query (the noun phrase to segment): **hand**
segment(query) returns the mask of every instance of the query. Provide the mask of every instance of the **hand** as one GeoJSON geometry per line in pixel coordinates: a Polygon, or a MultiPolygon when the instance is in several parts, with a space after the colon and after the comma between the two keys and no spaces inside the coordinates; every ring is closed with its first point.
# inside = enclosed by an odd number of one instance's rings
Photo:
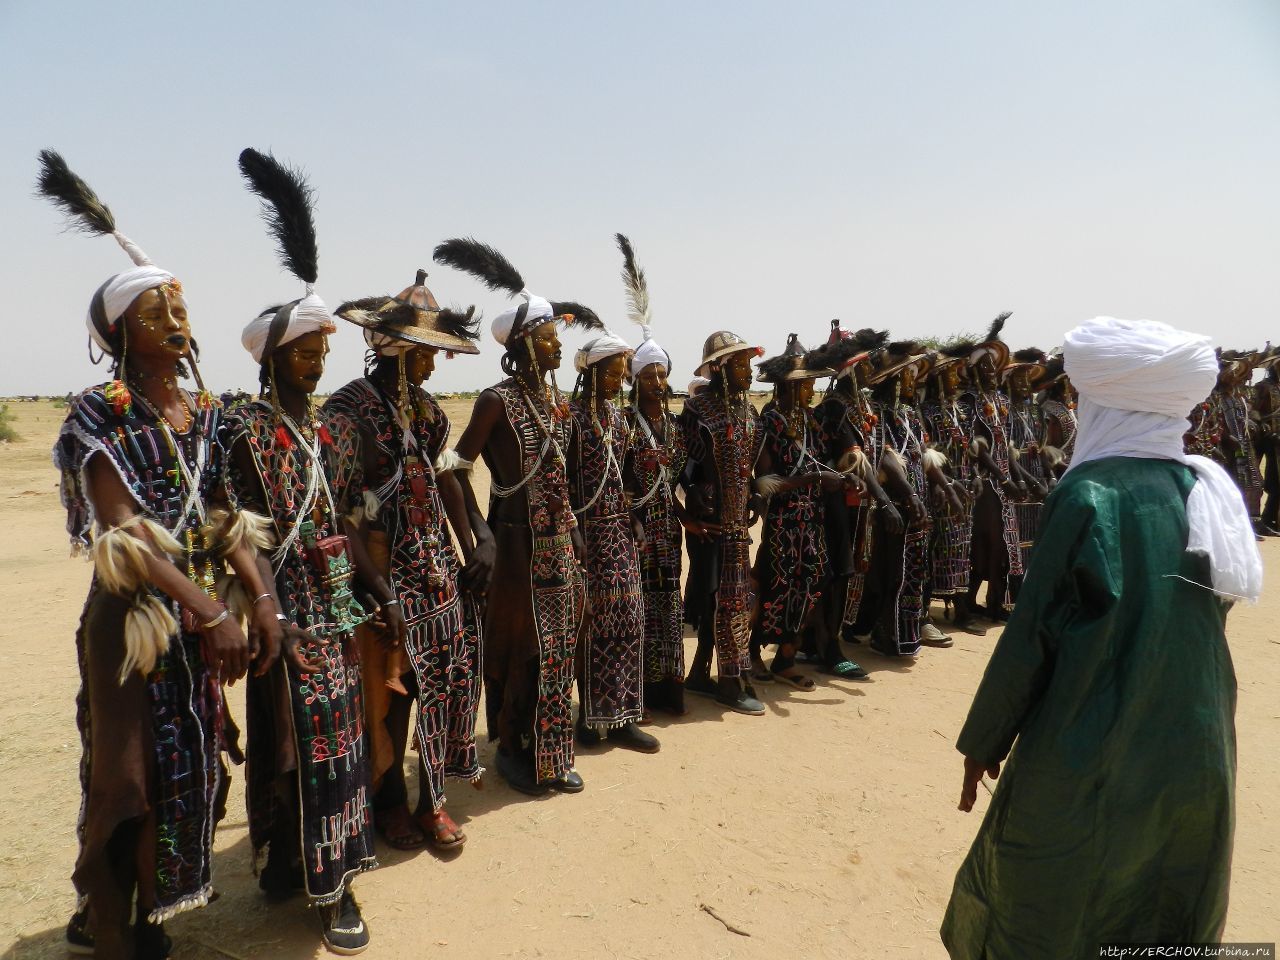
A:
{"type": "Polygon", "coordinates": [[[964,511],[964,506],[959,496],[952,490],[948,490],[947,495],[949,507],[949,512],[952,517],[958,517],[962,515],[964,511]]]}
{"type": "Polygon", "coordinates": [[[477,540],[475,546],[462,571],[460,577],[464,589],[483,597],[487,594],[491,584],[496,553],[496,545],[492,536],[477,540]]]}
{"type": "Polygon", "coordinates": [[[763,514],[767,508],[767,499],[758,493],[753,493],[748,502],[748,508],[747,527],[753,526],[763,514]]]}
{"type": "Polygon", "coordinates": [[[912,526],[918,527],[923,525],[927,519],[927,515],[924,503],[918,496],[912,496],[909,502],[910,522],[912,526]]]}
{"type": "Polygon", "coordinates": [[[323,644],[328,642],[316,638],[306,630],[294,624],[288,624],[278,621],[283,628],[281,632],[281,644],[286,660],[298,673],[318,673],[326,670],[323,660],[309,660],[301,653],[300,646],[304,644],[319,643],[323,644]]]}
{"type": "Polygon", "coordinates": [[[641,521],[637,518],[632,517],[632,522],[633,532],[638,552],[642,552],[645,548],[647,542],[646,531],[641,521]]]}
{"type": "Polygon", "coordinates": [[[850,473],[843,475],[844,487],[847,491],[851,491],[861,496],[865,496],[867,492],[867,485],[861,478],[854,474],[850,473]]]}
{"type": "Polygon", "coordinates": [[[586,557],[586,549],[580,528],[575,527],[571,532],[571,538],[576,562],[581,567],[585,567],[586,557]]]}
{"type": "Polygon", "coordinates": [[[1001,764],[997,762],[990,765],[966,756],[964,760],[964,772],[961,798],[958,809],[963,812],[970,812],[975,804],[978,785],[984,774],[994,780],[998,779],[1001,764]]]}
{"type": "Polygon", "coordinates": [[[254,677],[261,677],[267,673],[280,654],[283,633],[282,624],[275,616],[275,605],[260,601],[254,605],[250,619],[248,638],[255,668],[253,673],[254,677]]]}
{"type": "Polygon", "coordinates": [[[846,489],[847,484],[843,475],[822,474],[820,477],[820,485],[823,493],[832,493],[846,489]]]}
{"type": "Polygon", "coordinates": [[[207,667],[230,686],[245,675],[251,658],[249,643],[236,618],[230,615],[216,626],[203,631],[202,655],[207,667]]]}
{"type": "Polygon", "coordinates": [[[904,521],[901,514],[895,505],[890,502],[886,502],[880,506],[887,531],[891,534],[896,535],[902,534],[905,528],[904,521]]]}
{"type": "Polygon", "coordinates": [[[399,603],[391,603],[378,606],[374,609],[370,623],[378,634],[378,641],[386,650],[394,650],[402,647],[407,637],[407,627],[405,623],[403,612],[399,603]]]}
{"type": "Polygon", "coordinates": [[[722,528],[719,524],[708,521],[702,521],[690,518],[685,524],[686,529],[690,535],[705,540],[722,535],[722,528]]]}

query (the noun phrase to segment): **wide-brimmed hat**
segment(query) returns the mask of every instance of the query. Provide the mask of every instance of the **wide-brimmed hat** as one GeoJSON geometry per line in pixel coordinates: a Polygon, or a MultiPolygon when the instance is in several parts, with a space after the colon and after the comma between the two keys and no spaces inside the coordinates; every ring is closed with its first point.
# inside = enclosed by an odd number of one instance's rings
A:
{"type": "Polygon", "coordinates": [[[335,312],[340,317],[375,334],[411,344],[426,346],[455,353],[478,354],[479,318],[475,316],[475,308],[470,306],[465,313],[440,307],[435,297],[425,285],[426,271],[419,268],[414,284],[392,297],[371,297],[342,304],[335,312]]]}
{"type": "Polygon", "coordinates": [[[775,384],[788,381],[834,376],[836,370],[824,367],[811,367],[808,363],[809,353],[799,341],[797,333],[790,333],[783,353],[760,364],[757,380],[775,384]]]}
{"type": "Polygon", "coordinates": [[[853,332],[842,329],[839,319],[831,321],[831,331],[826,343],[810,352],[805,361],[810,368],[828,368],[835,371],[834,376],[841,378],[851,375],[859,363],[866,360],[888,342],[889,335],[887,331],[877,331],[867,327],[853,332]]]}
{"type": "Polygon", "coordinates": [[[876,359],[876,367],[867,378],[867,385],[878,384],[898,374],[907,367],[915,366],[918,378],[926,376],[931,365],[934,353],[923,350],[917,341],[899,341],[891,343],[882,350],[876,359]]]}
{"type": "Polygon", "coordinates": [[[1008,347],[1001,338],[1001,333],[1007,320],[1011,316],[1011,312],[1003,312],[992,321],[985,340],[973,345],[969,352],[967,364],[972,367],[985,355],[991,355],[994,359],[994,365],[997,373],[1009,363],[1010,352],[1008,347]]]}
{"type": "Polygon", "coordinates": [[[1011,362],[1005,365],[1001,371],[1001,377],[1007,381],[1009,377],[1013,372],[1024,369],[1029,371],[1029,383],[1034,384],[1044,375],[1048,358],[1042,350],[1033,347],[1020,349],[1012,354],[1011,362]]]}
{"type": "Polygon", "coordinates": [[[708,337],[704,344],[702,360],[696,371],[699,375],[706,376],[709,372],[710,365],[732,354],[750,351],[758,356],[763,352],[760,347],[751,345],[737,335],[729,331],[717,331],[708,337]]]}

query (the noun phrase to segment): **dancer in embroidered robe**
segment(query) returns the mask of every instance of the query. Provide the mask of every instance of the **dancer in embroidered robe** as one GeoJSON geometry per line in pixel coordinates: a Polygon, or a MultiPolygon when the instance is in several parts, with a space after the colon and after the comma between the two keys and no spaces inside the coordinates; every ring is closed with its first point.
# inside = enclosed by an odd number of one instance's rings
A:
{"type": "Polygon", "coordinates": [[[833,446],[810,409],[815,378],[834,376],[835,369],[808,366],[808,352],[792,333],[782,354],[761,363],[757,379],[774,385],[774,399],[761,418],[762,449],[756,465],[756,486],[767,499],[755,574],[760,591],[759,614],[752,638],[753,679],[759,682],[781,681],[799,690],[811,690],[816,685],[795,666],[801,636],[819,614],[821,599],[831,580],[825,532],[826,494],[849,492],[860,498],[866,487],[853,473],[842,474],[825,461],[833,446]],[[775,642],[779,649],[768,669],[761,660],[761,647],[775,642]]]}
{"type": "Polygon", "coordinates": [[[1260,355],[1249,352],[1223,351],[1220,359],[1225,375],[1221,378],[1217,389],[1222,427],[1222,447],[1224,460],[1239,486],[1247,508],[1256,525],[1260,525],[1262,490],[1262,477],[1256,453],[1253,432],[1255,426],[1250,418],[1249,399],[1250,381],[1255,361],[1260,355]]]}
{"type": "Polygon", "coordinates": [[[1280,369],[1280,351],[1267,352],[1260,364],[1265,370],[1264,378],[1254,387],[1252,407],[1258,427],[1258,450],[1263,469],[1263,484],[1266,500],[1260,519],[1260,532],[1267,536],[1280,536],[1280,369]]]}
{"type": "Polygon", "coordinates": [[[914,402],[917,379],[929,370],[930,358],[914,341],[897,341],[880,351],[875,371],[867,379],[873,390],[871,406],[877,417],[875,442],[882,448],[880,463],[881,482],[894,498],[906,525],[902,533],[894,534],[885,525],[877,529],[872,564],[872,581],[869,585],[878,614],[871,631],[871,648],[884,656],[917,656],[925,617],[924,598],[928,569],[928,549],[930,520],[925,501],[929,479],[926,474],[924,428],[914,402]]]}
{"type": "Polygon", "coordinates": [[[465,489],[471,497],[464,471],[481,455],[492,475],[489,517],[497,552],[492,579],[503,588],[502,602],[489,603],[486,620],[485,690],[490,737],[498,739],[496,767],[512,788],[534,796],[553,790],[576,794],[585,784],[574,768],[572,692],[576,646],[585,602],[584,547],[570,501],[566,456],[572,422],[568,405],[556,386],[553,372],[562,362],[556,320],[588,327],[598,326],[598,318],[586,308],[570,302],[554,303],[528,292],[518,271],[496,250],[471,239],[453,239],[437,246],[435,260],[473,274],[491,287],[520,298],[520,303],[495,317],[491,333],[505,351],[501,363],[509,378],[482,392],[456,451],[465,489]]]}
{"type": "MultiPolygon", "coordinates": [[[[1039,520],[1045,498],[1056,481],[1044,450],[1043,415],[1035,394],[1035,385],[1046,372],[1047,355],[1035,348],[1026,348],[1013,352],[1011,363],[1001,372],[1008,391],[1010,412],[1008,432],[1012,467],[1025,491],[1017,500],[1014,507],[1017,520],[1021,563],[1025,571],[1039,530],[1039,520]]],[[[1016,599],[1016,585],[1013,592],[1016,599]]]]}
{"type": "MultiPolygon", "coordinates": [[[[87,319],[91,343],[110,360],[113,379],[73,398],[53,452],[73,548],[93,556],[94,575],[76,638],[81,684],[76,707],[82,748],[79,852],[73,877],[80,903],[66,930],[68,948],[107,960],[162,959],[171,949],[162,922],[177,913],[206,904],[212,893],[211,863],[214,826],[225,798],[222,683],[233,683],[245,674],[255,651],[225,604],[219,577],[228,562],[251,597],[264,593],[255,550],[263,537],[263,519],[225,510],[220,449],[216,442],[222,409],[202,384],[195,397],[178,385],[181,377],[198,374],[182,285],[118,231],[111,211],[54,151],[42,151],[39,189],[84,232],[115,237],[134,265],[108,279],[92,296],[87,319]]],[[[262,669],[277,655],[283,634],[271,608],[258,602],[251,613],[262,669]]]]}
{"type": "Polygon", "coordinates": [[[342,518],[352,507],[340,481],[350,477],[357,451],[353,426],[339,414],[318,415],[312,397],[324,369],[329,337],[337,328],[324,302],[313,292],[319,263],[309,186],[300,172],[252,149],[242,152],[239,166],[249,186],[260,198],[285,264],[307,286],[303,298],[267,308],[246,326],[241,341],[259,366],[260,399],[239,404],[225,419],[222,440],[228,458],[227,487],[232,503],[270,518],[275,547],[264,571],[271,587],[259,601],[273,601],[294,644],[267,672],[250,678],[247,699],[247,798],[250,839],[256,856],[268,852],[258,883],[271,899],[282,900],[302,889],[319,910],[325,945],[345,955],[364,951],[371,937],[348,885],[353,876],[375,866],[368,754],[355,628],[369,617],[354,596],[354,578],[384,602],[393,598],[385,581],[342,531],[342,518]]]}
{"type": "Polygon", "coordinates": [[[1062,357],[1058,355],[1049,357],[1046,366],[1046,373],[1039,383],[1042,393],[1041,408],[1045,423],[1045,449],[1053,476],[1060,478],[1070,465],[1078,427],[1075,410],[1074,393],[1069,380],[1065,373],[1062,357]]]}
{"type": "Polygon", "coordinates": [[[921,415],[930,437],[930,451],[943,459],[939,465],[956,495],[957,510],[944,489],[935,486],[931,500],[933,524],[930,546],[929,598],[940,598],[952,611],[953,626],[958,630],[981,636],[987,631],[976,623],[976,611],[970,607],[968,594],[974,503],[980,489],[974,454],[970,442],[971,426],[969,417],[959,400],[966,359],[971,351],[970,343],[954,343],[943,346],[928,373],[925,386],[931,395],[921,406],[921,415]]]}
{"type": "Polygon", "coordinates": [[[614,398],[620,394],[633,350],[620,338],[607,332],[588,342],[575,356],[579,384],[570,406],[573,428],[567,457],[571,500],[582,531],[586,554],[587,608],[578,655],[578,681],[581,706],[577,729],[579,744],[595,747],[607,736],[609,742],[645,753],[657,753],[659,741],[636,726],[644,715],[643,672],[644,601],[641,583],[640,552],[644,538],[643,526],[632,511],[625,471],[628,425],[614,398]]]}
{"type": "Polygon", "coordinates": [[[341,305],[338,315],[363,328],[370,355],[365,377],[350,382],[331,397],[325,408],[344,412],[356,425],[365,505],[352,532],[366,542],[370,556],[390,582],[395,600],[382,608],[398,611],[387,625],[403,617],[405,632],[383,631],[390,648],[371,630],[362,635],[361,655],[372,760],[374,816],[388,844],[410,850],[425,841],[441,852],[460,851],[467,837],[446,809],[446,779],[459,779],[479,788],[483,771],[478,759],[475,732],[482,680],[480,599],[487,590],[493,540],[485,520],[471,506],[455,470],[457,459],[447,449],[451,423],[439,404],[421,385],[433,374],[438,353],[475,355],[478,324],[473,311],[443,310],[425,284],[426,271],[418,270],[414,283],[393,297],[374,297],[341,305]],[[404,760],[411,721],[418,749],[418,797],[410,819],[404,760]],[[454,547],[454,536],[462,551],[461,562],[454,547]]]}
{"type": "Polygon", "coordinates": [[[1009,407],[1007,398],[997,387],[999,373],[1009,362],[1009,349],[999,336],[1010,313],[1003,313],[994,320],[985,341],[975,345],[967,361],[971,385],[961,395],[961,401],[972,428],[971,439],[983,484],[974,508],[969,594],[969,608],[978,610],[977,597],[983,581],[988,585],[985,612],[989,620],[999,623],[1005,621],[1012,606],[1011,580],[1023,574],[1021,551],[1014,503],[1026,493],[1011,471],[1008,436],[1009,407]]]}
{"type": "Polygon", "coordinates": [[[686,597],[686,617],[697,623],[698,645],[685,686],[688,691],[709,696],[735,712],[763,716],[764,708],[746,681],[750,670],[749,644],[753,603],[749,530],[758,517],[764,501],[752,491],[752,472],[761,447],[757,416],[746,395],[752,380],[751,362],[761,351],[729,331],[718,331],[706,340],[698,373],[709,377],[709,383],[686,403],[681,418],[688,455],[686,474],[690,514],[719,532],[705,539],[695,538],[689,542],[691,568],[686,597]],[[713,683],[710,672],[713,649],[717,660],[718,680],[713,683]]]}

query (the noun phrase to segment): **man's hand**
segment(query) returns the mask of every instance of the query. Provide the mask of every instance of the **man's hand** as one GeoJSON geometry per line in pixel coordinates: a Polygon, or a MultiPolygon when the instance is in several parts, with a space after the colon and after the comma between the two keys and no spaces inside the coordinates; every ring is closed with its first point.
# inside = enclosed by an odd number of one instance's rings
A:
{"type": "Polygon", "coordinates": [[[966,756],[964,760],[964,772],[961,798],[958,809],[963,812],[970,812],[975,804],[978,785],[984,774],[994,780],[998,779],[1001,766],[999,762],[989,765],[966,756]]]}
{"type": "Polygon", "coordinates": [[[686,521],[684,525],[689,535],[702,540],[706,540],[721,535],[723,531],[719,524],[690,517],[686,521]]]}
{"type": "Polygon", "coordinates": [[[576,561],[580,567],[585,567],[586,557],[586,550],[585,545],[581,531],[579,527],[576,527],[571,530],[571,540],[576,561]]]}
{"type": "Polygon", "coordinates": [[[378,606],[373,612],[371,624],[379,634],[378,640],[381,645],[388,650],[395,650],[402,647],[407,637],[407,628],[404,618],[403,612],[399,603],[392,603],[378,606]]]}
{"type": "Polygon", "coordinates": [[[632,521],[633,532],[638,552],[642,552],[645,548],[647,540],[645,529],[640,519],[633,516],[632,521]]]}
{"type": "Polygon", "coordinates": [[[480,596],[486,596],[490,587],[496,555],[496,547],[494,538],[489,536],[477,540],[475,546],[460,575],[463,587],[471,592],[480,596]]]}
{"type": "Polygon", "coordinates": [[[890,502],[886,502],[880,506],[887,531],[893,535],[900,535],[904,530],[905,526],[903,518],[896,506],[890,502]]]}
{"type": "Polygon", "coordinates": [[[255,666],[253,675],[259,678],[268,672],[280,654],[283,631],[281,622],[275,617],[275,605],[261,602],[254,604],[250,618],[248,636],[255,666]]]}
{"type": "Polygon", "coordinates": [[[229,685],[243,677],[247,671],[251,657],[249,643],[235,616],[228,616],[222,622],[207,630],[202,631],[203,637],[202,652],[207,667],[229,685]]]}
{"type": "Polygon", "coordinates": [[[307,631],[295,624],[284,624],[278,621],[283,627],[281,634],[281,646],[286,659],[299,673],[314,673],[323,672],[325,668],[323,661],[306,659],[300,648],[302,645],[320,642],[307,631]]]}

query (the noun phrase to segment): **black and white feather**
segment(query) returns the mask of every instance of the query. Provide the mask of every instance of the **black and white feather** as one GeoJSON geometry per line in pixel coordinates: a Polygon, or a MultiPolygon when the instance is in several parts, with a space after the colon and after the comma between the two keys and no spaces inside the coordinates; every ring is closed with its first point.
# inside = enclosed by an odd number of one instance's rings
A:
{"type": "Polygon", "coordinates": [[[239,156],[239,167],[248,187],[262,200],[261,211],[270,232],[276,241],[281,262],[288,271],[308,285],[315,284],[318,274],[318,251],[313,214],[313,192],[303,173],[282,163],[269,153],[265,154],[247,147],[239,156]]]}
{"type": "Polygon", "coordinates": [[[631,243],[625,235],[617,232],[615,239],[624,259],[622,278],[627,295],[628,317],[642,328],[644,340],[650,339],[652,319],[649,294],[645,273],[637,264],[631,243]]]}
{"type": "Polygon", "coordinates": [[[585,331],[605,331],[605,326],[596,313],[588,307],[579,303],[571,301],[550,301],[554,317],[561,319],[566,327],[570,327],[585,331]]]}
{"type": "Polygon", "coordinates": [[[514,296],[525,290],[525,283],[519,271],[496,249],[473,238],[453,238],[437,244],[432,256],[436,262],[470,274],[480,280],[492,291],[502,290],[514,296]]]}

